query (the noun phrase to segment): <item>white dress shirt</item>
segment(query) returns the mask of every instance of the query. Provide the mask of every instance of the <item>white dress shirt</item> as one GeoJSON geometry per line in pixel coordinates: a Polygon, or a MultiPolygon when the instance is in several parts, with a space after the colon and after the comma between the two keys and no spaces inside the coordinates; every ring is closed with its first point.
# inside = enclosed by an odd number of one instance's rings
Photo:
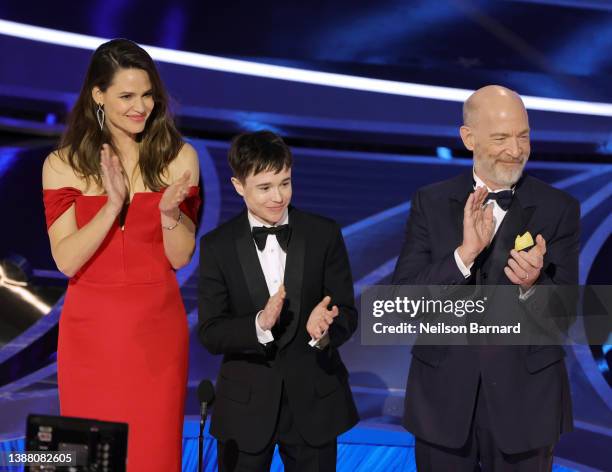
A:
{"type": "MultiPolygon", "coordinates": [[[[507,212],[508,211],[501,208],[496,200],[490,200],[485,204],[493,205],[493,217],[495,226],[493,231],[492,240],[501,224],[507,212]]],[[[471,274],[471,268],[473,265],[473,261],[467,268],[458,254],[458,247],[454,253],[455,260],[460,271],[461,271],[465,278],[469,278],[471,274]]],[[[484,182],[477,176],[473,169],[473,178],[475,183],[474,190],[480,187],[486,187],[489,193],[495,193],[506,190],[510,190],[508,188],[504,188],[496,190],[492,190],[486,186],[484,182]]]]}
{"type": "MultiPolygon", "coordinates": [[[[253,241],[268,289],[270,295],[276,294],[280,286],[283,282],[286,263],[286,252],[281,248],[275,235],[267,235],[265,248],[261,252],[257,247],[255,241],[253,241]]],[[[258,323],[259,317],[263,309],[257,315],[255,321],[255,327],[258,340],[261,344],[266,344],[275,340],[271,330],[263,330],[258,323]]],[[[308,345],[322,350],[329,342],[328,330],[317,340],[312,338],[308,345]]],[[[247,212],[251,230],[255,227],[262,226],[270,227],[271,225],[259,221],[251,212],[247,212]]],[[[289,221],[287,209],[280,221],[273,226],[287,225],[289,221]]]]}
{"type": "MultiPolygon", "coordinates": [[[[496,200],[490,200],[486,203],[493,205],[494,231],[491,240],[493,239],[503,220],[506,215],[507,211],[501,208],[496,200]]],[[[467,268],[458,254],[458,247],[454,252],[454,257],[459,270],[461,271],[465,278],[469,278],[471,274],[471,269],[474,262],[472,262],[467,268]]],[[[473,169],[473,177],[475,184],[474,189],[485,186],[489,193],[495,193],[506,190],[511,190],[507,188],[504,188],[496,190],[491,190],[476,174],[473,169]]],[[[519,285],[519,300],[524,301],[531,296],[535,289],[535,284],[526,291],[519,285]]],[[[514,189],[511,189],[513,193],[514,195],[514,189]]]]}
{"type": "MultiPolygon", "coordinates": [[[[271,234],[267,236],[266,243],[264,250],[260,251],[253,240],[266,283],[270,295],[275,295],[283,282],[286,262],[286,252],[281,248],[275,235],[271,234]]],[[[271,330],[264,330],[259,326],[258,319],[261,312],[256,316],[255,326],[259,343],[266,344],[274,340],[271,330]]],[[[253,227],[259,227],[264,226],[268,227],[272,226],[259,221],[251,212],[248,212],[248,219],[252,231],[253,227]]],[[[277,226],[288,224],[289,219],[287,209],[279,222],[273,226],[277,226]]]]}

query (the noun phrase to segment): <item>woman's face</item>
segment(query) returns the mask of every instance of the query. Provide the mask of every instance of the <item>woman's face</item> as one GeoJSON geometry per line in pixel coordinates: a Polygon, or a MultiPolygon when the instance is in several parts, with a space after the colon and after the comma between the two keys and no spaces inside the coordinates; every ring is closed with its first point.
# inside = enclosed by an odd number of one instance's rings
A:
{"type": "Polygon", "coordinates": [[[143,131],[146,123],[154,107],[153,92],[148,73],[141,69],[120,69],[115,74],[111,84],[104,93],[96,86],[92,92],[95,103],[103,105],[105,114],[105,122],[104,126],[108,126],[111,134],[124,133],[133,136],[143,131]]]}

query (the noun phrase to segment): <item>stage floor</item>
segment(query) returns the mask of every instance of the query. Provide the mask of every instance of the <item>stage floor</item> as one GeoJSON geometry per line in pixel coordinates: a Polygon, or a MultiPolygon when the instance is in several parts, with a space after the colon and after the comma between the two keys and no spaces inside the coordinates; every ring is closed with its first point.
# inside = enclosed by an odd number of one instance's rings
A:
{"type": "MultiPolygon", "coordinates": [[[[368,420],[361,422],[352,429],[338,438],[338,471],[376,472],[409,471],[416,470],[414,459],[414,437],[399,425],[368,420]]],[[[58,414],[59,410],[57,391],[51,378],[43,389],[23,392],[18,396],[5,394],[0,396],[0,451],[22,451],[24,447],[25,419],[28,413],[51,414],[58,414]]],[[[582,472],[605,471],[612,470],[612,459],[608,453],[612,444],[612,437],[604,430],[595,431],[586,429],[587,425],[578,423],[576,431],[563,437],[555,451],[554,472],[578,471],[582,472]]],[[[196,385],[191,385],[188,392],[187,407],[188,414],[185,418],[183,438],[183,472],[195,472],[197,468],[198,435],[199,417],[195,414],[197,410],[196,385]]],[[[206,426],[204,455],[205,471],[216,471],[216,445],[214,439],[208,433],[209,422],[206,426]]],[[[271,471],[283,471],[280,457],[276,451],[271,471]]],[[[359,393],[354,394],[359,399],[359,393]]]]}

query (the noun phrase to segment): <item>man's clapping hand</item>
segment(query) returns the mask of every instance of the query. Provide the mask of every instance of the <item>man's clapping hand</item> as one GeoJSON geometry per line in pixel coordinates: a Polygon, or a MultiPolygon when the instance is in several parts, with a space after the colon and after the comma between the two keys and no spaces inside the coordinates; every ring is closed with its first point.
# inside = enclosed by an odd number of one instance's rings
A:
{"type": "Polygon", "coordinates": [[[270,297],[265,307],[260,314],[257,320],[258,325],[262,330],[267,331],[271,329],[277,322],[281,314],[286,294],[284,285],[281,285],[276,293],[270,297]]]}
{"type": "Polygon", "coordinates": [[[306,327],[307,331],[312,338],[316,340],[320,339],[327,330],[339,313],[338,307],[334,305],[330,311],[327,308],[331,301],[331,296],[325,296],[321,302],[315,306],[310,315],[306,327]]]}
{"type": "Polygon", "coordinates": [[[546,253],[546,242],[539,233],[536,238],[536,245],[527,251],[521,251],[511,250],[508,264],[504,269],[505,274],[512,283],[519,285],[525,291],[532,287],[539,278],[543,264],[543,258],[546,253]]]}
{"type": "Polygon", "coordinates": [[[488,194],[486,187],[479,187],[469,196],[464,208],[463,229],[463,241],[461,245],[458,249],[459,256],[466,267],[470,266],[476,258],[490,243],[494,234],[495,222],[493,215],[493,204],[484,205],[486,199],[488,194]]]}

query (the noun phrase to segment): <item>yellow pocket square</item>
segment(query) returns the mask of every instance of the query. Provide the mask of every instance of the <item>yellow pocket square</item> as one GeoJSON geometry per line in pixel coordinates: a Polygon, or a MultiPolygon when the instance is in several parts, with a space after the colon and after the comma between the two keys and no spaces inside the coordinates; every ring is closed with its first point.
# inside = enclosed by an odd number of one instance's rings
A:
{"type": "Polygon", "coordinates": [[[514,250],[519,251],[530,248],[535,244],[531,234],[528,230],[524,235],[517,235],[515,241],[515,245],[514,250]]]}

